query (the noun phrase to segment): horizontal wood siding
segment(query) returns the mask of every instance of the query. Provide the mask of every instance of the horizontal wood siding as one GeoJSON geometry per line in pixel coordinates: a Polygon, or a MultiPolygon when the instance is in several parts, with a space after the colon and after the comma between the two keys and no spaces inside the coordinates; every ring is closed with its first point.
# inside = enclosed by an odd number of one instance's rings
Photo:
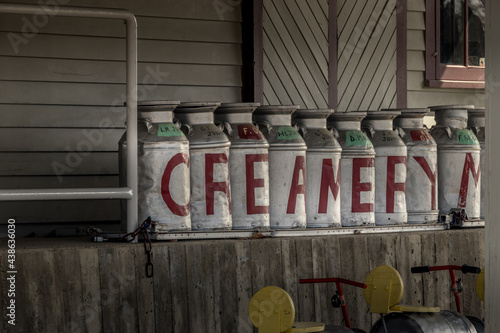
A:
{"type": "MultiPolygon", "coordinates": [[[[125,28],[123,22],[111,20],[22,15],[0,14],[0,188],[118,187],[118,141],[125,131],[125,28]]],[[[108,8],[119,7],[131,10],[138,18],[138,100],[164,100],[241,102],[241,8],[237,2],[203,0],[175,1],[171,0],[123,1],[72,0],[68,5],[74,6],[108,8]]],[[[119,220],[119,201],[57,201],[47,202],[0,203],[0,224],[13,217],[25,226],[20,233],[28,234],[37,229],[37,235],[43,235],[42,228],[34,227],[38,221],[46,223],[46,234],[66,221],[77,227],[82,221],[106,223],[119,220]]],[[[38,4],[36,0],[21,0],[16,3],[38,4]]]]}
{"type": "Polygon", "coordinates": [[[328,102],[328,1],[324,0],[301,1],[297,0],[288,1],[282,0],[263,0],[263,23],[263,49],[264,53],[263,66],[263,85],[264,101],[270,104],[280,104],[285,105],[296,104],[304,108],[327,108],[328,102]]]}
{"type": "MultiPolygon", "coordinates": [[[[153,242],[154,278],[145,277],[146,256],[142,244],[90,244],[87,240],[77,241],[69,240],[30,240],[18,240],[16,268],[16,332],[169,332],[197,333],[202,332],[255,332],[247,312],[252,295],[265,286],[274,285],[286,289],[295,304],[295,321],[318,321],[333,325],[343,325],[341,310],[331,306],[331,299],[335,292],[335,284],[299,284],[298,279],[305,278],[340,277],[363,282],[371,270],[380,265],[391,265],[398,270],[403,280],[404,290],[400,304],[423,306],[438,306],[442,309],[455,309],[447,271],[428,274],[410,274],[410,267],[417,265],[470,265],[484,267],[484,229],[465,229],[447,231],[335,236],[236,240],[163,242],[153,242]]],[[[344,284],[345,299],[352,326],[367,331],[381,317],[370,313],[361,289],[344,284]]],[[[481,318],[485,315],[482,305],[475,292],[475,275],[457,272],[457,278],[462,278],[465,290],[460,295],[464,313],[481,318]]],[[[7,247],[0,248],[0,270],[5,273],[7,261],[7,247]]],[[[5,319],[8,297],[1,297],[2,314],[5,319]]],[[[0,325],[2,331],[11,332],[4,319],[0,325]]],[[[0,283],[0,288],[5,288],[7,283],[0,283]]]]}
{"type": "Polygon", "coordinates": [[[381,108],[396,107],[396,14],[395,1],[382,0],[372,1],[358,1],[340,1],[338,7],[338,110],[343,111],[368,110],[377,110],[381,108]]]}
{"type": "Polygon", "coordinates": [[[413,108],[419,108],[437,105],[462,104],[472,104],[478,107],[484,107],[485,99],[484,89],[470,89],[430,88],[425,86],[425,31],[426,27],[425,23],[425,0],[413,0],[408,2],[407,23],[407,45],[408,79],[407,83],[408,95],[408,107],[413,108]]]}

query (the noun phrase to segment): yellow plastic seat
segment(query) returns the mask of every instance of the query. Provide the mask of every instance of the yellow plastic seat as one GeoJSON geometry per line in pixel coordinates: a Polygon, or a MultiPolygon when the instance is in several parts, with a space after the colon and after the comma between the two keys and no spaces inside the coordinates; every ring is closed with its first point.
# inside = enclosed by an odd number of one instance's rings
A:
{"type": "Polygon", "coordinates": [[[423,312],[427,313],[432,312],[439,312],[441,308],[435,307],[410,306],[398,304],[403,295],[403,282],[400,275],[397,270],[390,266],[380,266],[372,270],[365,281],[367,288],[363,290],[364,297],[370,307],[370,312],[372,313],[387,314],[393,312],[423,312]]]}
{"type": "MultiPolygon", "coordinates": [[[[484,302],[484,298],[485,290],[485,269],[483,268],[476,278],[476,292],[479,298],[484,302]]],[[[484,305],[484,303],[483,302],[483,307],[484,305]]]]}
{"type": "Polygon", "coordinates": [[[311,322],[300,322],[294,323],[295,317],[295,310],[293,302],[291,298],[287,292],[281,288],[274,286],[267,286],[256,292],[250,301],[248,312],[251,320],[254,326],[258,328],[258,333],[295,333],[320,332],[324,330],[325,326],[323,323],[311,322]]]}

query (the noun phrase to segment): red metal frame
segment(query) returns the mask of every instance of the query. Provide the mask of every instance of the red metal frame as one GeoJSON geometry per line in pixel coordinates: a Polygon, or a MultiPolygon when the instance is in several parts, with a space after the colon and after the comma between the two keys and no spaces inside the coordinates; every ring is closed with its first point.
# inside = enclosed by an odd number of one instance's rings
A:
{"type": "MultiPolygon", "coordinates": [[[[463,66],[459,65],[445,65],[440,63],[440,14],[440,0],[426,0],[426,79],[426,83],[429,87],[452,88],[485,88],[485,69],[481,67],[469,66],[465,64],[463,66]]],[[[465,39],[464,47],[465,55],[465,61],[467,61],[468,48],[468,44],[465,39]]],[[[468,0],[465,0],[465,5],[464,9],[467,17],[468,0]]],[[[467,25],[465,31],[467,34],[467,25]]]]}
{"type": "Polygon", "coordinates": [[[334,282],[336,285],[338,295],[341,302],[341,306],[343,314],[344,319],[347,327],[351,330],[351,325],[350,323],[346,305],[345,303],[345,299],[342,288],[342,283],[346,284],[365,289],[367,286],[366,284],[342,278],[317,278],[315,279],[300,279],[298,283],[325,283],[334,282]]]}

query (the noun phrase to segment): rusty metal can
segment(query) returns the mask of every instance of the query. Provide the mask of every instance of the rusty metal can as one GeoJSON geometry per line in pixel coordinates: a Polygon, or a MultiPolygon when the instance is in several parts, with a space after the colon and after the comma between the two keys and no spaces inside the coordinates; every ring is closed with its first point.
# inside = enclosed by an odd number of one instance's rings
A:
{"type": "Polygon", "coordinates": [[[327,118],[335,111],[330,109],[323,110],[305,109],[303,110],[299,109],[293,115],[294,122],[298,125],[299,131],[307,145],[306,162],[307,167],[306,178],[306,194],[307,200],[306,205],[307,227],[315,228],[320,227],[341,227],[340,202],[340,163],[342,148],[330,130],[327,129],[327,118]]]}
{"type": "Polygon", "coordinates": [[[229,163],[231,184],[232,206],[232,229],[270,228],[269,208],[269,182],[268,151],[269,145],[265,137],[253,123],[252,118],[253,111],[261,104],[258,103],[223,103],[215,112],[215,121],[223,130],[231,142],[229,163]]]}
{"type": "Polygon", "coordinates": [[[395,128],[407,147],[407,167],[406,190],[406,203],[408,215],[408,223],[412,224],[433,223],[439,220],[438,202],[437,145],[435,141],[430,134],[428,129],[424,127],[424,117],[428,114],[429,109],[423,108],[421,109],[400,109],[401,113],[394,121],[395,128]]]}
{"type": "Polygon", "coordinates": [[[367,114],[366,112],[337,112],[328,117],[328,127],[332,129],[336,137],[342,148],[341,161],[341,220],[342,226],[375,225],[375,220],[374,210],[375,196],[375,151],[372,143],[365,133],[361,131],[361,120],[365,118],[367,114]]]}
{"type": "Polygon", "coordinates": [[[254,118],[261,131],[269,142],[269,168],[270,190],[270,228],[277,229],[306,228],[306,144],[296,129],[291,126],[292,114],[299,106],[261,106],[254,111],[254,118]]]}
{"type": "MultiPolygon", "coordinates": [[[[468,125],[469,129],[473,131],[477,138],[479,142],[481,151],[480,154],[480,166],[481,170],[485,170],[486,157],[485,140],[485,108],[479,108],[477,109],[468,109],[468,125]]],[[[486,183],[483,178],[484,172],[481,172],[480,179],[481,179],[480,194],[481,192],[480,213],[480,218],[483,219],[485,218],[485,207],[484,203],[486,196],[486,183]]]]}
{"type": "Polygon", "coordinates": [[[229,158],[230,141],[220,128],[214,124],[214,111],[221,103],[199,102],[189,102],[180,104],[174,111],[175,118],[179,121],[181,129],[189,140],[190,148],[190,155],[191,209],[192,230],[226,230],[232,228],[229,158]]]}
{"type": "Polygon", "coordinates": [[[407,149],[405,144],[396,131],[393,130],[393,119],[401,113],[398,111],[367,111],[367,117],[362,120],[362,127],[368,135],[374,146],[376,154],[375,159],[375,225],[385,225],[402,224],[407,223],[406,198],[406,179],[407,149]]]}
{"type": "MultiPolygon", "coordinates": [[[[181,102],[175,101],[145,101],[138,103],[138,203],[139,222],[143,221],[149,216],[154,220],[159,222],[156,228],[157,231],[175,231],[191,229],[190,201],[189,150],[189,143],[186,137],[172,121],[173,110],[181,102]]],[[[126,178],[126,136],[124,135],[120,141],[119,147],[120,163],[120,183],[124,182],[126,178]]]]}
{"type": "Polygon", "coordinates": [[[472,131],[467,128],[467,110],[475,107],[471,105],[447,105],[430,107],[435,113],[436,124],[430,131],[437,144],[438,150],[438,184],[439,192],[438,203],[440,214],[450,214],[451,209],[465,209],[468,218],[480,218],[480,212],[480,147],[478,139],[472,131]]]}

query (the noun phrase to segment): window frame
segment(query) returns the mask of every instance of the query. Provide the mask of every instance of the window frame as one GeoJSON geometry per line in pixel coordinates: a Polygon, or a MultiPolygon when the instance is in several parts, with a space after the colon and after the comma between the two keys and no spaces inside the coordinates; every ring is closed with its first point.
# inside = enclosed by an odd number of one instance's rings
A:
{"type": "Polygon", "coordinates": [[[439,55],[440,49],[440,1],[436,0],[426,0],[426,30],[425,34],[426,40],[426,48],[425,52],[426,64],[425,84],[429,87],[446,88],[462,88],[485,89],[485,69],[482,67],[471,66],[449,65],[441,64],[439,55]]]}

